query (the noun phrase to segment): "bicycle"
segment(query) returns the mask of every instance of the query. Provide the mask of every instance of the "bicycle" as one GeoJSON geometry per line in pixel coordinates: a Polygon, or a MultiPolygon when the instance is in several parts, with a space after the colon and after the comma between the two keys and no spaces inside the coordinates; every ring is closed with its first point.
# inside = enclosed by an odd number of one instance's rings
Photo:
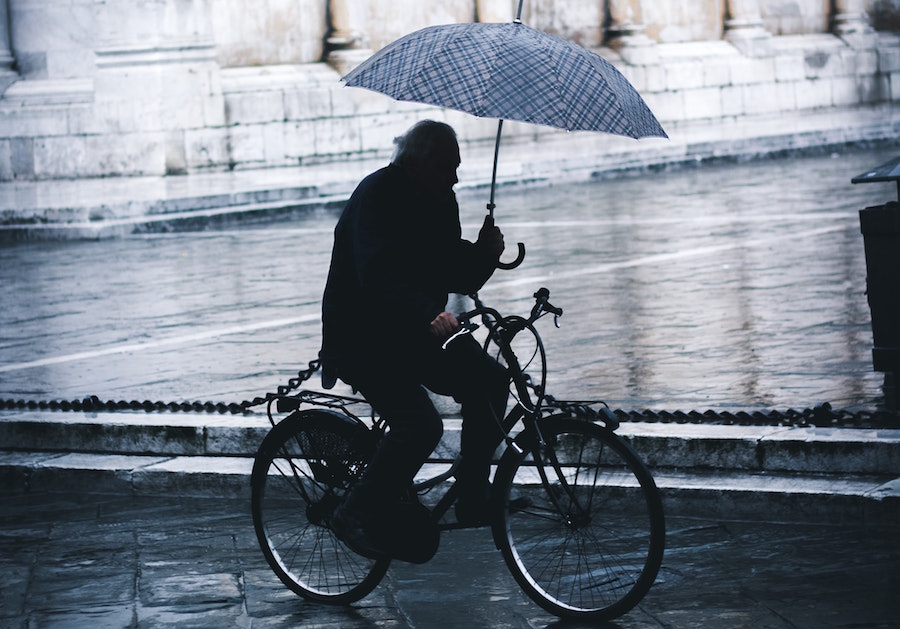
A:
{"type": "MultiPolygon", "coordinates": [[[[490,525],[493,538],[516,582],[532,600],[549,612],[563,618],[597,621],[615,618],[631,610],[649,592],[661,565],[666,538],[662,499],[650,472],[630,446],[614,432],[618,425],[616,416],[603,401],[560,401],[545,393],[547,369],[543,344],[533,324],[544,315],[562,316],[562,310],[550,304],[548,290],[538,290],[530,316],[504,316],[472,295],[476,308],[458,317],[461,334],[475,333],[478,317],[488,333],[483,341],[485,351],[493,351],[509,368],[514,405],[501,422],[505,437],[492,482],[490,525]],[[519,361],[522,343],[513,341],[527,330],[531,355],[524,367],[519,361]],[[528,372],[534,364],[537,382],[528,372]]],[[[343,605],[362,599],[378,585],[389,567],[390,559],[368,559],[353,552],[334,535],[329,526],[331,514],[362,472],[387,424],[361,398],[305,390],[269,400],[268,414],[273,427],[258,448],[251,479],[253,522],[261,548],[271,568],[289,589],[308,600],[343,605]],[[290,413],[277,423],[272,414],[273,402],[278,413],[290,413]]],[[[444,472],[416,483],[414,497],[432,502],[431,515],[441,531],[463,527],[445,518],[456,497],[453,483],[435,502],[429,492],[451,480],[459,462],[459,455],[444,472]]]]}

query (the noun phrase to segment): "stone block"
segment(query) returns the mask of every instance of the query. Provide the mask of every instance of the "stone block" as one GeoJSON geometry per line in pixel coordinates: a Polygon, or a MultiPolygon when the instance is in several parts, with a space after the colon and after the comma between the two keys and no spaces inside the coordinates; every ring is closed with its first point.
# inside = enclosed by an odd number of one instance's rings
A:
{"type": "Polygon", "coordinates": [[[187,163],[184,138],[184,132],[181,130],[171,130],[165,133],[165,144],[164,148],[165,154],[165,173],[168,175],[182,175],[187,173],[187,163]]]}
{"type": "Polygon", "coordinates": [[[228,124],[247,124],[278,121],[283,121],[285,118],[283,92],[277,89],[276,91],[261,91],[253,93],[230,93],[224,95],[225,105],[225,116],[228,124]]]}
{"type": "Polygon", "coordinates": [[[877,50],[877,54],[878,60],[877,65],[879,73],[889,73],[900,72],[900,47],[883,47],[877,50]]]}
{"type": "Polygon", "coordinates": [[[12,156],[12,152],[11,141],[8,139],[0,139],[0,181],[9,181],[13,179],[12,156]]]}
{"type": "Polygon", "coordinates": [[[204,126],[211,127],[217,127],[226,125],[225,110],[225,100],[221,92],[207,95],[201,100],[204,126]]]}
{"type": "MultiPolygon", "coordinates": [[[[361,148],[364,153],[385,154],[389,156],[393,151],[393,139],[402,133],[421,118],[411,112],[406,114],[368,116],[360,121],[360,136],[361,148]]],[[[464,128],[452,122],[448,122],[456,131],[461,141],[467,135],[464,128]]],[[[465,161],[465,155],[461,156],[465,161]]]]}
{"type": "Polygon", "coordinates": [[[65,135],[68,131],[65,113],[65,107],[61,106],[47,107],[12,107],[0,106],[0,137],[37,137],[53,135],[65,135]]]}
{"type": "Polygon", "coordinates": [[[311,127],[313,131],[315,154],[319,156],[335,156],[358,153],[362,150],[360,124],[359,119],[342,117],[340,118],[330,118],[311,121],[311,127]]]}
{"type": "Polygon", "coordinates": [[[260,163],[265,162],[265,149],[262,129],[262,125],[254,124],[252,125],[237,125],[229,127],[229,133],[230,157],[234,162],[243,164],[255,162],[260,163]]]}
{"type": "Polygon", "coordinates": [[[709,59],[703,65],[703,85],[709,87],[719,87],[731,84],[730,61],[723,59],[709,59]]]}
{"type": "Polygon", "coordinates": [[[223,127],[216,128],[189,129],[184,131],[185,141],[185,157],[189,169],[199,169],[224,167],[230,165],[228,134],[230,130],[223,127]]]}
{"type": "Polygon", "coordinates": [[[775,80],[775,75],[774,58],[760,58],[738,57],[730,61],[731,84],[736,85],[763,83],[773,83],[775,80]]]}
{"type": "Polygon", "coordinates": [[[157,131],[122,134],[85,136],[86,153],[90,160],[85,167],[85,174],[89,176],[128,175],[166,175],[166,133],[157,131]]]}
{"type": "Polygon", "coordinates": [[[750,115],[757,114],[771,113],[779,111],[781,107],[779,100],[780,95],[777,90],[774,82],[753,84],[743,86],[744,93],[743,97],[745,109],[745,113],[750,115]]]}
{"type": "Polygon", "coordinates": [[[779,111],[792,111],[797,108],[796,95],[796,91],[799,84],[796,82],[780,82],[775,84],[775,102],[777,103],[779,111]]]}
{"type": "Polygon", "coordinates": [[[665,80],[666,89],[671,90],[698,88],[704,86],[704,64],[698,60],[679,60],[667,62],[664,66],[665,80]]]}
{"type": "Polygon", "coordinates": [[[303,121],[299,122],[289,122],[284,124],[283,131],[283,147],[285,158],[289,161],[296,163],[302,163],[304,159],[308,158],[316,154],[315,130],[313,121],[303,121]]]}
{"type": "Polygon", "coordinates": [[[798,109],[806,109],[832,106],[832,79],[816,79],[803,81],[799,83],[795,92],[795,96],[798,109]]]}
{"type": "Polygon", "coordinates": [[[744,99],[744,86],[725,86],[721,88],[722,111],[723,116],[741,116],[745,114],[744,99]]]}
{"type": "Polygon", "coordinates": [[[718,87],[709,87],[698,89],[688,89],[684,90],[684,102],[685,118],[689,120],[697,119],[718,118],[722,116],[722,108],[721,89],[718,87]]]}
{"type": "Polygon", "coordinates": [[[341,85],[336,85],[330,88],[331,96],[331,116],[370,115],[392,110],[396,101],[385,95],[367,90],[341,85]]]}
{"type": "Polygon", "coordinates": [[[802,55],[790,54],[788,55],[779,55],[773,58],[774,63],[775,79],[780,82],[797,81],[804,79],[805,75],[805,64],[802,55]]]}
{"type": "Polygon", "coordinates": [[[34,175],[38,178],[61,178],[73,176],[82,176],[86,174],[88,155],[86,144],[86,136],[37,137],[34,141],[34,175]]]}
{"type": "Polygon", "coordinates": [[[644,99],[648,106],[662,124],[668,121],[679,121],[685,119],[685,105],[683,92],[679,90],[677,91],[670,91],[647,94],[643,95],[644,99]]]}
{"type": "Polygon", "coordinates": [[[291,126],[291,123],[283,122],[278,122],[261,125],[261,134],[264,151],[264,160],[266,165],[270,167],[275,166],[285,166],[289,163],[286,141],[287,140],[285,132],[286,127],[291,126]]]}
{"type": "Polygon", "coordinates": [[[854,74],[858,76],[863,75],[875,75],[878,71],[878,55],[877,50],[869,49],[863,50],[856,50],[854,55],[852,55],[853,63],[848,69],[850,74],[854,74]]]}
{"type": "Polygon", "coordinates": [[[10,160],[13,178],[33,178],[35,175],[34,150],[34,138],[13,138],[10,142],[10,160]]]}
{"type": "Polygon", "coordinates": [[[807,79],[824,78],[831,78],[840,75],[843,69],[841,57],[832,50],[809,50],[804,54],[805,74],[807,79]]]}
{"type": "Polygon", "coordinates": [[[866,104],[872,104],[891,100],[890,78],[886,75],[878,74],[871,76],[861,76],[857,77],[860,102],[866,104]]]}
{"type": "Polygon", "coordinates": [[[832,104],[835,106],[846,106],[859,104],[861,100],[860,86],[856,77],[850,76],[837,77],[832,80],[832,104]]]}
{"type": "Polygon", "coordinates": [[[307,89],[286,90],[284,94],[284,111],[285,119],[289,121],[296,120],[309,120],[328,117],[332,111],[332,89],[324,87],[315,87],[307,89]]]}

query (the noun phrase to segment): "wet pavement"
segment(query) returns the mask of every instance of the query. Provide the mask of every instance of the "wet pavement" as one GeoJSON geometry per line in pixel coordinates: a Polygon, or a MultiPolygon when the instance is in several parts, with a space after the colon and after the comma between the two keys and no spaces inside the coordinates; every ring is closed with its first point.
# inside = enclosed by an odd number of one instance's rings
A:
{"type": "MultiPolygon", "coordinates": [[[[850,178],[900,153],[900,146],[876,149],[844,149],[823,155],[638,173],[589,183],[498,190],[497,219],[509,243],[525,242],[529,252],[519,270],[497,273],[481,293],[487,302],[511,312],[526,312],[533,291],[548,286],[554,303],[566,310],[559,330],[542,325],[551,371],[548,390],[560,398],[601,398],[620,408],[705,409],[808,408],[827,401],[837,408],[871,407],[881,399],[882,375],[872,370],[870,317],[865,295],[865,260],[857,210],[896,198],[893,184],[851,185],[850,178]]],[[[0,283],[5,288],[0,318],[0,399],[75,399],[239,402],[275,389],[316,356],[320,340],[319,308],[337,210],[318,210],[284,221],[207,228],[200,232],[153,233],[97,242],[30,242],[0,246],[0,283]]],[[[460,191],[465,236],[474,238],[483,215],[484,189],[460,191]]]]}
{"type": "MultiPolygon", "coordinates": [[[[585,626],[560,622],[523,596],[508,572],[486,529],[446,532],[438,553],[429,563],[417,566],[395,562],[380,585],[368,597],[349,607],[329,607],[303,601],[286,589],[269,569],[257,545],[247,502],[235,500],[143,498],[52,494],[4,495],[0,527],[0,627],[11,629],[44,627],[104,629],[109,628],[165,627],[221,629],[225,627],[282,628],[532,628],[585,626]]],[[[637,609],[605,626],[618,629],[687,628],[771,629],[894,628],[900,609],[900,544],[893,526],[831,525],[821,522],[742,521],[669,518],[666,556],[657,582],[637,609]]]]}

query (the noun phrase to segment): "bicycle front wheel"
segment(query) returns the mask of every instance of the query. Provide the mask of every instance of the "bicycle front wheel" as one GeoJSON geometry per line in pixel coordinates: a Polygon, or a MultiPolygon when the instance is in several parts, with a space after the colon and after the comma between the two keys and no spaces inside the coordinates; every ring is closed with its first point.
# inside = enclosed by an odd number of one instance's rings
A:
{"type": "Polygon", "coordinates": [[[551,613],[561,617],[595,621],[616,618],[633,608],[650,589],[660,568],[664,550],[665,530],[661,497],[651,475],[629,445],[604,426],[565,417],[549,417],[539,425],[546,446],[540,447],[533,438],[520,438],[523,453],[510,448],[499,466],[494,484],[494,537],[513,576],[530,598],[551,613]]]}
{"type": "Polygon", "coordinates": [[[330,527],[330,521],[334,510],[370,460],[374,447],[374,434],[365,427],[336,412],[314,409],[294,413],[277,424],[264,439],[257,453],[251,477],[252,516],[259,544],[269,565],[283,583],[298,595],[313,601],[335,604],[347,604],[363,598],[376,587],[388,568],[389,560],[374,561],[356,554],[336,538],[330,527]]]}

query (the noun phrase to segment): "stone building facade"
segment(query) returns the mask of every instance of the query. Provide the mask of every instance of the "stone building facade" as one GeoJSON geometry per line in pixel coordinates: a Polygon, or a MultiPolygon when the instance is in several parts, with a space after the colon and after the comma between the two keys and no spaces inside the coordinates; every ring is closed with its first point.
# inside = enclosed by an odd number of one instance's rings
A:
{"type": "MultiPolygon", "coordinates": [[[[469,116],[391,100],[380,95],[342,86],[339,76],[375,50],[406,33],[428,25],[453,22],[512,20],[517,0],[393,0],[389,2],[349,0],[0,0],[0,181],[173,174],[234,169],[269,168],[338,161],[386,153],[396,132],[426,115],[445,118],[456,125],[464,142],[491,141],[496,125],[469,116]]],[[[900,99],[900,0],[524,0],[522,21],[594,49],[614,63],[636,86],[666,128],[708,118],[735,118],[793,110],[865,106],[900,99]]],[[[527,125],[511,125],[505,134],[533,138],[556,131],[527,125]]]]}

